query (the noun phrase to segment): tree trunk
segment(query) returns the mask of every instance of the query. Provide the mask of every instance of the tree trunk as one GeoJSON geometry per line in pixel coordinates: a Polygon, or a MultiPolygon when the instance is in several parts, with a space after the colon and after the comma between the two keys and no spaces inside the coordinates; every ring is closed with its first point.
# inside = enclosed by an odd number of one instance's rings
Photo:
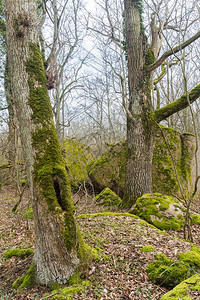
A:
{"type": "Polygon", "coordinates": [[[128,149],[126,166],[125,187],[125,194],[123,200],[123,206],[128,208],[132,206],[135,202],[137,198],[142,196],[145,193],[152,193],[152,169],[153,147],[153,127],[149,120],[149,124],[144,124],[142,119],[138,119],[133,122],[128,120],[127,133],[127,143],[128,149]]]}
{"type": "Polygon", "coordinates": [[[17,113],[27,172],[31,193],[31,198],[34,216],[35,248],[34,264],[36,273],[36,282],[50,286],[53,282],[64,283],[75,272],[80,260],[84,260],[87,248],[84,244],[78,227],[73,215],[74,208],[72,200],[70,185],[60,149],[55,127],[53,121],[52,111],[48,94],[46,78],[43,66],[42,56],[39,48],[37,14],[37,1],[33,0],[5,0],[7,32],[7,44],[9,71],[12,91],[17,113]]]}
{"type": "Polygon", "coordinates": [[[128,117],[127,124],[127,137],[128,151],[126,167],[125,188],[125,195],[123,201],[123,207],[130,207],[144,192],[152,192],[152,174],[153,140],[153,123],[150,118],[151,108],[151,100],[150,75],[145,75],[143,69],[144,71],[146,48],[146,40],[142,29],[140,12],[138,6],[141,1],[133,1],[125,0],[125,24],[126,44],[128,56],[129,101],[129,110],[133,118],[128,117]]]}
{"type": "Polygon", "coordinates": [[[151,99],[151,84],[154,70],[158,67],[170,56],[186,47],[195,41],[200,37],[200,32],[198,32],[192,37],[183,43],[167,51],[158,59],[158,53],[161,46],[155,43],[160,43],[159,38],[155,38],[155,33],[159,37],[161,33],[155,27],[153,31],[154,37],[150,48],[144,33],[144,29],[142,21],[142,0],[124,0],[125,8],[125,26],[126,44],[128,59],[129,102],[129,108],[125,107],[128,115],[127,128],[127,133],[128,153],[126,166],[125,189],[125,195],[121,206],[129,208],[135,203],[136,199],[146,193],[152,192],[152,167],[154,128],[156,124],[186,107],[191,103],[197,100],[200,95],[200,85],[195,86],[188,94],[188,98],[185,94],[178,99],[162,108],[157,109],[153,113],[151,99]]]}

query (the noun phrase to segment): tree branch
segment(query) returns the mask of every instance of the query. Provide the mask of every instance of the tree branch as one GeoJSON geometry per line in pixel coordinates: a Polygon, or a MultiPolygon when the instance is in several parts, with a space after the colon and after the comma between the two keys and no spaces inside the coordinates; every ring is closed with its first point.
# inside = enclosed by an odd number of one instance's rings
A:
{"type": "Polygon", "coordinates": [[[188,102],[186,93],[179,98],[178,99],[162,108],[155,110],[154,114],[157,122],[159,123],[161,121],[167,118],[177,112],[185,108],[190,104],[188,103],[192,104],[195,101],[200,97],[200,84],[199,84],[196,86],[188,93],[189,103],[188,102]]]}
{"type": "Polygon", "coordinates": [[[200,37],[200,30],[199,32],[189,39],[181,44],[172,49],[167,51],[153,64],[146,68],[146,72],[150,72],[154,70],[162,64],[166,59],[167,58],[172,55],[182,50],[188,46],[200,37]]]}

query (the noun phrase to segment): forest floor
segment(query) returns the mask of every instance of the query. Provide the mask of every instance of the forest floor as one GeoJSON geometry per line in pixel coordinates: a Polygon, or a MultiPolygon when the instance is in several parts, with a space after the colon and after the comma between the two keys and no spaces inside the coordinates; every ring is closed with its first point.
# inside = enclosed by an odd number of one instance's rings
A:
{"type": "MultiPolygon", "coordinates": [[[[85,288],[83,292],[73,296],[73,299],[88,299],[92,300],[97,299],[125,299],[141,300],[146,299],[153,300],[160,299],[168,290],[149,281],[148,276],[145,270],[148,264],[155,260],[155,255],[161,253],[175,260],[177,259],[177,254],[186,251],[190,251],[190,243],[182,240],[183,236],[183,231],[175,232],[171,231],[166,234],[162,234],[159,230],[151,227],[146,223],[136,219],[121,215],[100,215],[77,219],[86,242],[100,251],[100,261],[89,264],[89,268],[85,270],[85,279],[91,281],[91,285],[85,288]],[[155,247],[155,251],[151,252],[144,252],[141,250],[144,245],[151,245],[155,247]]],[[[44,297],[44,293],[52,294],[56,293],[45,287],[35,286],[29,289],[25,289],[20,292],[12,289],[12,283],[21,276],[23,276],[30,265],[33,257],[31,256],[23,260],[15,257],[8,259],[3,257],[5,250],[15,248],[34,248],[33,221],[24,219],[24,214],[27,209],[29,197],[27,191],[24,192],[23,200],[16,213],[11,212],[13,207],[19,198],[13,188],[5,186],[0,192],[0,299],[52,299],[52,296],[44,297]]],[[[109,210],[94,204],[90,196],[77,194],[73,197],[76,204],[76,216],[83,214],[92,214],[109,210]]],[[[192,229],[195,244],[200,247],[200,226],[194,225],[192,229]]],[[[200,299],[200,295],[194,295],[192,299],[200,299]]],[[[198,202],[195,204],[196,210],[200,206],[198,202]]]]}

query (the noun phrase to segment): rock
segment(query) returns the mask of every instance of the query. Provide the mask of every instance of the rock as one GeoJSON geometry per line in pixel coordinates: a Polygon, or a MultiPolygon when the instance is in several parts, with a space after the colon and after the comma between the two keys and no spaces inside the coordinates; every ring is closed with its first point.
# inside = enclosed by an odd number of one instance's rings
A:
{"type": "Polygon", "coordinates": [[[185,210],[181,203],[175,198],[171,196],[163,195],[159,193],[155,193],[153,194],[146,194],[139,198],[137,200],[134,206],[130,209],[129,213],[135,214],[149,223],[153,225],[162,230],[168,230],[170,229],[175,230],[179,230],[183,226],[184,214],[185,210]]]}
{"type": "Polygon", "coordinates": [[[94,200],[97,204],[107,206],[118,206],[120,205],[122,201],[120,197],[115,194],[111,189],[107,188],[105,188],[102,192],[95,197],[94,200]]]}
{"type": "MultiPolygon", "coordinates": [[[[155,193],[151,194],[144,194],[142,197],[138,198],[136,202],[130,210],[129,213],[136,215],[143,219],[149,223],[162,230],[180,230],[184,223],[184,218],[186,210],[182,203],[174,197],[166,195],[163,195],[159,193],[155,193]]],[[[200,224],[200,215],[193,213],[191,216],[191,224],[200,224]]]]}
{"type": "Polygon", "coordinates": [[[72,188],[75,189],[79,188],[83,183],[84,181],[88,183],[89,179],[87,169],[89,164],[94,160],[93,156],[89,148],[77,141],[72,139],[68,139],[63,142],[62,148],[62,152],[65,162],[69,177],[72,188]]]}
{"type": "Polygon", "coordinates": [[[176,300],[183,299],[187,300],[198,299],[197,296],[199,297],[200,295],[200,278],[198,274],[196,274],[183,281],[179,284],[173,289],[161,297],[161,300],[176,300]],[[194,294],[194,298],[193,296],[194,294]]]}
{"type": "Polygon", "coordinates": [[[178,255],[178,260],[174,261],[168,257],[163,254],[156,255],[156,261],[151,263],[147,266],[146,270],[149,275],[149,279],[157,284],[162,285],[168,287],[174,287],[182,281],[199,272],[200,270],[200,256],[197,252],[193,251],[189,251],[178,255]]]}
{"type": "MultiPolygon", "coordinates": [[[[180,190],[174,170],[173,162],[168,150],[168,148],[163,138],[163,133],[168,144],[174,160],[179,178],[184,190],[187,195],[193,189],[195,174],[195,158],[194,154],[195,150],[195,137],[191,134],[181,134],[177,131],[173,129],[161,126],[162,132],[158,127],[156,130],[154,139],[155,145],[154,149],[152,173],[153,183],[153,191],[165,194],[166,195],[176,194],[180,196],[180,190]]],[[[125,170],[127,151],[127,143],[123,141],[116,144],[110,145],[107,149],[97,160],[90,164],[88,169],[90,177],[96,191],[99,192],[106,187],[108,187],[121,197],[123,196],[125,181],[125,170]]]]}
{"type": "Polygon", "coordinates": [[[118,195],[121,197],[123,194],[125,178],[125,171],[126,157],[127,147],[126,142],[123,141],[116,144],[110,145],[104,153],[95,161],[90,165],[88,169],[90,178],[93,184],[96,191],[99,192],[103,190],[104,188],[108,187],[118,195]]]}

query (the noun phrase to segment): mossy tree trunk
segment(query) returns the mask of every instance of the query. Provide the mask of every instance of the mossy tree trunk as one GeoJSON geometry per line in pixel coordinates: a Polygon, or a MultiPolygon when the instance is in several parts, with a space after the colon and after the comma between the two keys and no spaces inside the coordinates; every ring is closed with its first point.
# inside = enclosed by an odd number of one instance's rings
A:
{"type": "MultiPolygon", "coordinates": [[[[125,193],[122,206],[129,208],[135,203],[136,199],[146,193],[152,192],[152,168],[154,129],[157,123],[188,106],[187,96],[184,95],[172,103],[153,112],[153,106],[151,102],[151,86],[154,70],[160,66],[166,58],[183,49],[200,37],[200,32],[182,44],[168,51],[158,58],[159,48],[159,38],[160,34],[154,22],[154,26],[152,26],[152,43],[149,47],[144,32],[144,28],[142,22],[142,0],[124,0],[125,10],[125,24],[126,46],[128,58],[128,71],[129,93],[129,107],[125,107],[127,114],[127,136],[128,152],[126,166],[125,193]]],[[[200,87],[198,84],[189,94],[189,99],[191,103],[200,97],[200,87]]]]}
{"type": "Polygon", "coordinates": [[[34,263],[36,274],[36,281],[41,284],[50,285],[54,282],[63,283],[74,273],[81,260],[84,260],[87,247],[83,243],[79,229],[73,216],[74,209],[69,181],[60,149],[55,127],[53,121],[52,112],[46,84],[46,78],[43,66],[42,57],[39,47],[38,38],[37,5],[37,1],[33,0],[5,0],[7,35],[7,40],[8,62],[11,86],[16,108],[27,171],[31,193],[34,218],[35,244],[35,250],[34,263]]]}

